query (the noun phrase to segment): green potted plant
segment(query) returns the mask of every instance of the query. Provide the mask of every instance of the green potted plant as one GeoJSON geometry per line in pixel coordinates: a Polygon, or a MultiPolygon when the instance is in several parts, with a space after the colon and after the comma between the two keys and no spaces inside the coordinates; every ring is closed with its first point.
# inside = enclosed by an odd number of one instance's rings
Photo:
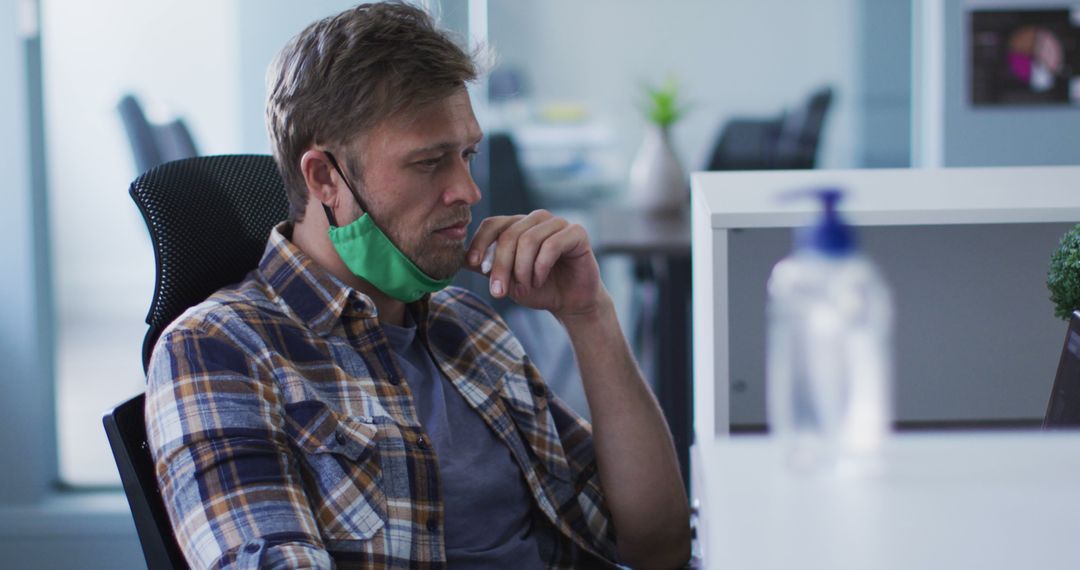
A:
{"type": "Polygon", "coordinates": [[[671,210],[684,207],[687,202],[687,189],[685,176],[680,162],[672,147],[670,135],[672,126],[685,114],[686,108],[681,100],[677,83],[670,78],[659,86],[645,85],[646,98],[642,110],[648,122],[645,138],[631,166],[629,195],[630,201],[637,206],[654,210],[671,210]]]}
{"type": "Polygon", "coordinates": [[[680,119],[685,112],[685,108],[681,103],[679,99],[678,84],[670,78],[658,87],[646,85],[647,101],[644,110],[650,122],[663,128],[668,128],[680,119]]]}
{"type": "Polygon", "coordinates": [[[1057,248],[1051,256],[1047,280],[1047,286],[1050,292],[1050,298],[1054,305],[1054,315],[1067,321],[1074,311],[1080,308],[1080,226],[1079,224],[1062,237],[1057,248]]]}

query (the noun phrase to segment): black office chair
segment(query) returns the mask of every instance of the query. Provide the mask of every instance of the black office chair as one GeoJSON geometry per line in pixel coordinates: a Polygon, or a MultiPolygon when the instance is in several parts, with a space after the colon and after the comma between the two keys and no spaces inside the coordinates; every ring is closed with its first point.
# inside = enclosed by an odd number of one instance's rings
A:
{"type": "Polygon", "coordinates": [[[147,118],[139,101],[132,95],[128,94],[123,97],[116,107],[120,115],[132,149],[137,172],[142,173],[154,167],[164,163],[197,156],[198,152],[194,141],[183,119],[178,119],[162,124],[151,123],[147,118]]]}
{"type": "Polygon", "coordinates": [[[785,114],[783,118],[776,146],[775,167],[781,169],[812,169],[816,166],[821,133],[824,127],[825,119],[833,98],[833,93],[831,87],[824,87],[811,94],[805,105],[785,114]]]}
{"type": "MultiPolygon", "coordinates": [[[[261,155],[236,155],[193,158],[167,163],[142,174],[131,184],[129,192],[142,214],[152,240],[156,265],[155,289],[146,320],[149,327],[143,342],[143,365],[146,370],[154,346],[163,329],[188,308],[199,303],[219,288],[240,280],[259,263],[272,227],[288,216],[288,203],[283,183],[272,157],[261,155]]],[[[186,568],[186,564],[178,547],[156,481],[154,465],[147,446],[144,418],[144,396],[140,394],[106,414],[103,420],[149,569],[186,568]]]]}
{"type": "Polygon", "coordinates": [[[516,142],[511,134],[504,132],[496,132],[491,134],[488,140],[488,151],[490,155],[491,215],[511,215],[525,213],[535,210],[538,206],[535,194],[522,167],[516,142]]]}
{"type": "Polygon", "coordinates": [[[833,97],[831,88],[825,87],[814,92],[802,106],[773,118],[734,118],[726,122],[720,132],[706,165],[706,170],[760,170],[783,169],[811,169],[816,166],[819,144],[827,113],[833,97]]]}
{"type": "Polygon", "coordinates": [[[140,394],[105,414],[103,422],[129,504],[148,568],[152,570],[188,567],[172,532],[170,522],[157,486],[154,463],[147,444],[144,417],[144,394],[140,394]]]}
{"type": "Polygon", "coordinates": [[[726,122],[722,128],[706,165],[706,170],[714,171],[731,170],[765,170],[774,168],[774,158],[782,124],[782,118],[764,118],[760,119],[734,118],[726,122]]]}
{"type": "Polygon", "coordinates": [[[1044,429],[1080,428],[1080,311],[1073,311],[1066,334],[1056,375],[1043,424],[1044,429]]]}

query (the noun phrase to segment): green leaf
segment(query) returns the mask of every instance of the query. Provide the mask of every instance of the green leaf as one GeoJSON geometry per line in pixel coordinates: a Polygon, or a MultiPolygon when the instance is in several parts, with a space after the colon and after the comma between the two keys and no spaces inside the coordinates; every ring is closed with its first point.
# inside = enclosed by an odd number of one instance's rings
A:
{"type": "Polygon", "coordinates": [[[680,103],[677,83],[670,78],[659,86],[645,85],[647,100],[645,108],[645,114],[650,121],[662,127],[670,126],[680,119],[685,112],[686,107],[680,103]]]}
{"type": "Polygon", "coordinates": [[[1050,299],[1054,304],[1054,315],[1067,321],[1074,310],[1080,309],[1080,224],[1062,236],[1057,249],[1051,255],[1047,279],[1047,286],[1050,293],[1050,299]]]}

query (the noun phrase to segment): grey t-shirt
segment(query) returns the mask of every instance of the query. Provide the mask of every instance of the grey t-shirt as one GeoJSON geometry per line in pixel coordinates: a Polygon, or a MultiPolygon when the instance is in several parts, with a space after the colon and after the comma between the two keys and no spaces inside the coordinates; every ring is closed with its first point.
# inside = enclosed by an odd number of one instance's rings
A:
{"type": "Polygon", "coordinates": [[[444,502],[446,556],[449,568],[514,568],[518,570],[546,568],[541,552],[542,533],[535,528],[531,495],[521,472],[510,451],[441,373],[417,334],[417,327],[406,311],[405,328],[383,323],[383,328],[402,368],[413,395],[420,421],[434,446],[438,459],[444,502]]]}

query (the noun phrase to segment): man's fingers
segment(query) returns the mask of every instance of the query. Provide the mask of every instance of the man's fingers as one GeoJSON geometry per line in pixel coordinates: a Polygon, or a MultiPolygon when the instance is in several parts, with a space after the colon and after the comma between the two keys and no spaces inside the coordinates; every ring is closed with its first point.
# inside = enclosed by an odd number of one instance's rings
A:
{"type": "Polygon", "coordinates": [[[504,229],[497,237],[495,254],[490,274],[490,288],[492,296],[499,298],[508,294],[515,259],[518,253],[520,236],[533,227],[551,218],[551,214],[543,210],[537,210],[518,220],[504,229]]]}
{"type": "Polygon", "coordinates": [[[534,274],[534,262],[543,244],[551,237],[566,227],[569,223],[560,218],[552,217],[533,226],[522,233],[518,239],[518,244],[514,260],[513,275],[516,281],[527,286],[535,285],[534,274]]]}
{"type": "Polygon", "coordinates": [[[525,216],[499,216],[486,219],[480,225],[470,245],[467,257],[469,268],[489,276],[491,295],[498,298],[509,295],[515,285],[525,289],[541,287],[547,280],[556,263],[565,255],[575,256],[578,250],[588,252],[587,237],[582,228],[544,210],[537,210],[525,216]]]}
{"type": "Polygon", "coordinates": [[[497,216],[488,218],[482,221],[472,239],[467,256],[468,267],[479,270],[488,248],[506,228],[525,217],[517,214],[516,216],[497,216]]]}
{"type": "Polygon", "coordinates": [[[544,241],[537,254],[534,262],[532,286],[537,288],[543,286],[557,262],[564,256],[574,257],[588,252],[587,234],[581,226],[576,224],[567,224],[556,233],[544,241]]]}

